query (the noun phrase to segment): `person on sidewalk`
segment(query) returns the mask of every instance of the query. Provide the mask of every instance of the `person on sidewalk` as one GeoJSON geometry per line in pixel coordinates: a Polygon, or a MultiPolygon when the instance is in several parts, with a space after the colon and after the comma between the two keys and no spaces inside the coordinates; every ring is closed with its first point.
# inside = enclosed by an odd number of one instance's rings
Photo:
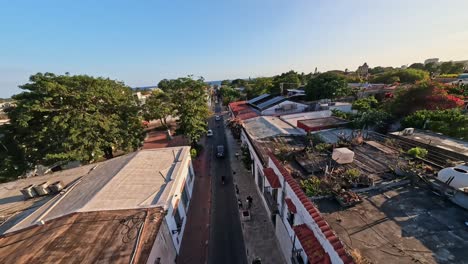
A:
{"type": "Polygon", "coordinates": [[[238,199],[238,205],[239,209],[242,209],[243,207],[241,199],[238,199]]]}
{"type": "Polygon", "coordinates": [[[239,189],[237,183],[235,186],[236,195],[239,195],[239,189]]]}
{"type": "Polygon", "coordinates": [[[248,195],[246,199],[247,203],[248,209],[250,209],[252,205],[253,199],[250,195],[249,196],[248,195]]]}
{"type": "Polygon", "coordinates": [[[239,160],[239,153],[237,151],[235,154],[236,160],[239,160]]]}

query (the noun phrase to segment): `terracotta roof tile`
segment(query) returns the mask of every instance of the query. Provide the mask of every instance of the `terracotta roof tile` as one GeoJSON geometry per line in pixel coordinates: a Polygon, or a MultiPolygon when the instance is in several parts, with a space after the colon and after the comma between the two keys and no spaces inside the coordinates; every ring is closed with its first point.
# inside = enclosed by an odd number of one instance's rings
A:
{"type": "Polygon", "coordinates": [[[264,167],[263,172],[266,177],[272,188],[281,188],[281,185],[278,177],[272,168],[265,168],[264,167]]]}
{"type": "Polygon", "coordinates": [[[295,214],[297,213],[297,209],[296,207],[290,198],[286,198],[285,201],[287,205],[288,209],[290,212],[295,214]]]}
{"type": "Polygon", "coordinates": [[[312,230],[311,230],[304,224],[296,226],[293,227],[295,233],[296,233],[297,237],[301,244],[308,258],[309,263],[313,264],[318,263],[331,263],[330,258],[323,248],[318,240],[315,236],[312,230]]]}
{"type": "MultiPolygon", "coordinates": [[[[314,205],[307,197],[304,192],[296,181],[280,162],[273,154],[269,153],[270,158],[282,174],[288,184],[302,203],[305,208],[314,208],[312,209],[306,209],[314,220],[320,227],[321,231],[328,234],[326,235],[327,239],[334,248],[344,263],[348,264],[353,263],[352,259],[345,250],[343,245],[339,239],[335,234],[331,235],[327,232],[333,232],[333,231],[320,214],[318,210],[314,205]]],[[[327,263],[325,262],[313,262],[309,259],[312,263],[327,263]]],[[[330,261],[329,257],[327,261],[330,261]]]]}

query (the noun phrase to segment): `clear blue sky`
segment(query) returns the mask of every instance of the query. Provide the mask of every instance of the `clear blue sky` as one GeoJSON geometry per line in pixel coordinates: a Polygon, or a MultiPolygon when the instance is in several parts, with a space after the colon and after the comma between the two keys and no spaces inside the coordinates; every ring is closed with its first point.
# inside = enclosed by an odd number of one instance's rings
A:
{"type": "Polygon", "coordinates": [[[468,0],[438,1],[434,0],[360,1],[268,0],[202,1],[155,0],[121,1],[88,0],[72,1],[20,1],[0,0],[0,97],[7,97],[20,91],[17,86],[27,82],[29,75],[39,72],[86,74],[121,80],[132,86],[155,85],[161,78],[174,78],[187,75],[204,76],[207,81],[245,77],[269,76],[292,69],[302,72],[312,72],[317,66],[320,71],[349,68],[353,70],[365,61],[372,67],[379,65],[398,66],[414,62],[421,62],[428,57],[438,57],[444,60],[468,59],[468,0]]]}

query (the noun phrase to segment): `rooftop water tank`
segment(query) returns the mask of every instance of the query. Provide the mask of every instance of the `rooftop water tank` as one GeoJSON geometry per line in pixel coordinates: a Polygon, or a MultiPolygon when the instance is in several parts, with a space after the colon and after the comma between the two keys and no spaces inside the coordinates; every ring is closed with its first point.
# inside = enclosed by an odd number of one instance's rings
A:
{"type": "Polygon", "coordinates": [[[454,167],[445,168],[439,171],[437,178],[438,180],[443,182],[454,188],[458,189],[467,188],[468,186],[468,167],[465,163],[465,165],[461,165],[454,167]]]}

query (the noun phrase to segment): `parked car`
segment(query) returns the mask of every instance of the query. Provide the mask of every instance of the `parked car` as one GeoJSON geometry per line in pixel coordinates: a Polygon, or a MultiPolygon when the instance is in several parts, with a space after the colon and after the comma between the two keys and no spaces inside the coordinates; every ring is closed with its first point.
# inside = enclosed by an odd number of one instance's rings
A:
{"type": "Polygon", "coordinates": [[[211,129],[210,128],[207,132],[207,136],[209,137],[213,136],[213,133],[211,129]]]}
{"type": "Polygon", "coordinates": [[[225,153],[224,152],[224,146],[222,145],[218,145],[217,148],[217,157],[220,158],[224,157],[225,153]]]}
{"type": "Polygon", "coordinates": [[[215,117],[216,122],[217,121],[221,120],[221,117],[217,115],[215,117]]]}

